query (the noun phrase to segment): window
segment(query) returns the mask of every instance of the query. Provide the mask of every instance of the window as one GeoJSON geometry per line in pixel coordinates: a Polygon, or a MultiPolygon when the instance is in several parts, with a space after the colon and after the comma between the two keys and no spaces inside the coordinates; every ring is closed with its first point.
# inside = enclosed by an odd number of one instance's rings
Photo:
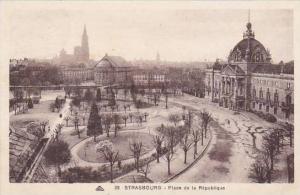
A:
{"type": "Polygon", "coordinates": [[[259,98],[263,98],[263,92],[261,87],[259,93],[259,98]]]}
{"type": "Polygon", "coordinates": [[[274,94],[274,102],[277,103],[279,102],[279,98],[277,90],[276,90],[274,94]]]}
{"type": "Polygon", "coordinates": [[[269,106],[266,106],[266,112],[269,112],[269,106]]]}
{"type": "Polygon", "coordinates": [[[260,102],[259,106],[259,110],[263,109],[262,108],[262,104],[260,102]]]}
{"type": "Polygon", "coordinates": [[[267,90],[266,97],[267,101],[270,101],[270,96],[269,87],[267,90]]]}
{"type": "Polygon", "coordinates": [[[256,97],[256,90],[257,89],[253,88],[253,93],[252,96],[254,100],[256,97]]]}

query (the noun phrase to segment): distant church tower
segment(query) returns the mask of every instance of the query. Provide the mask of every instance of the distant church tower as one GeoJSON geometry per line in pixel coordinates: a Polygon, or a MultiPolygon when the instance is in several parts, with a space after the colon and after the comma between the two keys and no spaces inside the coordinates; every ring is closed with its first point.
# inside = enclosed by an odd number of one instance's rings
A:
{"type": "Polygon", "coordinates": [[[86,29],[86,25],[84,25],[84,29],[82,37],[81,46],[81,51],[82,61],[87,62],[89,61],[89,50],[88,37],[86,29]]]}
{"type": "Polygon", "coordinates": [[[156,62],[159,66],[160,62],[160,55],[157,51],[156,60],[156,62]]]}

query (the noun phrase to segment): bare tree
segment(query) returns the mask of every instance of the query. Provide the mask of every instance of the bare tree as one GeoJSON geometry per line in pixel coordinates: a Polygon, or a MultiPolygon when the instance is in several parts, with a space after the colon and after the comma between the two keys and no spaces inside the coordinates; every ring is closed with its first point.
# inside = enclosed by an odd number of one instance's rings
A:
{"type": "Polygon", "coordinates": [[[116,137],[117,136],[117,132],[120,128],[119,124],[121,123],[121,119],[120,115],[116,114],[113,115],[114,129],[114,136],[116,137]]]}
{"type": "Polygon", "coordinates": [[[54,130],[55,136],[55,140],[58,141],[58,138],[60,134],[63,127],[63,124],[57,124],[55,129],[54,130]]]}
{"type": "Polygon", "coordinates": [[[182,106],[182,120],[185,120],[186,106],[182,106]]]}
{"type": "Polygon", "coordinates": [[[128,117],[129,116],[125,115],[123,116],[122,117],[122,118],[124,122],[125,128],[127,124],[128,117]]]}
{"type": "Polygon", "coordinates": [[[112,119],[111,115],[105,115],[103,122],[105,127],[105,132],[106,130],[107,137],[109,137],[110,128],[112,123],[112,119]]]}
{"type": "Polygon", "coordinates": [[[45,133],[46,131],[46,127],[49,123],[49,121],[43,121],[39,123],[41,124],[40,125],[41,127],[43,132],[45,133]]]}
{"type": "Polygon", "coordinates": [[[139,125],[137,126],[142,126],[143,120],[143,116],[142,115],[138,113],[136,116],[136,123],[139,125]]]}
{"type": "Polygon", "coordinates": [[[70,104],[70,108],[69,109],[72,116],[73,110],[73,104],[70,104]]]}
{"type": "Polygon", "coordinates": [[[110,166],[110,182],[113,183],[113,166],[118,160],[119,156],[119,152],[114,151],[112,147],[112,144],[107,143],[103,142],[99,142],[99,144],[95,147],[97,147],[97,151],[102,153],[105,159],[109,162],[110,166]]]}
{"type": "Polygon", "coordinates": [[[151,169],[150,162],[152,161],[148,161],[145,166],[141,167],[140,171],[143,175],[144,173],[144,177],[147,178],[147,176],[151,169]]]}
{"type": "Polygon", "coordinates": [[[168,126],[164,128],[163,133],[166,137],[168,143],[171,151],[173,154],[174,150],[173,149],[175,145],[175,143],[177,140],[178,136],[177,129],[176,127],[168,126]]]}
{"type": "Polygon", "coordinates": [[[165,92],[165,108],[168,109],[168,94],[169,93],[165,92]]]}
{"type": "Polygon", "coordinates": [[[157,163],[159,163],[159,158],[161,154],[162,150],[162,144],[164,140],[164,136],[162,135],[157,135],[153,136],[153,144],[156,150],[156,155],[157,163]]]}
{"type": "Polygon", "coordinates": [[[172,124],[173,122],[175,127],[176,127],[178,122],[180,122],[180,120],[181,120],[179,115],[177,114],[170,114],[168,119],[172,124]]]}
{"type": "Polygon", "coordinates": [[[191,146],[192,146],[193,142],[190,138],[188,133],[187,132],[181,140],[180,139],[180,144],[182,149],[184,153],[184,164],[188,163],[187,162],[187,153],[191,146]]]}
{"type": "Polygon", "coordinates": [[[168,175],[171,175],[171,162],[174,158],[174,151],[170,143],[168,142],[167,141],[165,148],[166,148],[166,152],[163,157],[165,161],[166,160],[167,161],[168,169],[168,175]]]}
{"type": "Polygon", "coordinates": [[[264,183],[266,182],[271,183],[272,178],[272,173],[271,164],[268,156],[269,155],[264,152],[261,152],[257,157],[257,158],[253,164],[251,166],[249,176],[254,182],[260,183],[264,183]]]}
{"type": "Polygon", "coordinates": [[[86,114],[82,115],[83,125],[85,125],[86,115],[84,115],[86,114]]]}
{"type": "Polygon", "coordinates": [[[188,110],[188,113],[186,121],[187,123],[189,133],[191,130],[193,118],[193,115],[191,110],[188,110]]]}
{"type": "Polygon", "coordinates": [[[75,130],[77,133],[79,139],[80,137],[79,123],[79,118],[77,116],[77,114],[73,120],[75,130]]]}
{"type": "Polygon", "coordinates": [[[129,113],[130,123],[134,122],[133,121],[132,118],[133,120],[133,114],[131,113],[129,113]]]}
{"type": "Polygon", "coordinates": [[[197,153],[198,155],[197,148],[198,142],[199,142],[201,137],[200,132],[198,129],[192,131],[192,136],[194,144],[194,158],[195,160],[197,153]]]}
{"type": "Polygon", "coordinates": [[[130,142],[129,143],[129,147],[131,151],[133,154],[134,160],[135,158],[135,163],[137,171],[138,173],[139,171],[139,161],[143,145],[142,141],[134,140],[130,142]]]}
{"type": "Polygon", "coordinates": [[[68,122],[71,118],[68,116],[67,115],[64,119],[66,122],[66,127],[68,127],[68,122]]]}
{"type": "Polygon", "coordinates": [[[146,111],[144,114],[145,122],[147,122],[147,116],[149,115],[146,111]]]}
{"type": "Polygon", "coordinates": [[[212,121],[212,117],[210,113],[205,110],[204,110],[200,112],[200,117],[202,121],[202,125],[201,125],[204,131],[204,135],[205,133],[204,137],[206,138],[208,127],[209,123],[212,121]]]}
{"type": "Polygon", "coordinates": [[[274,167],[274,161],[276,154],[276,144],[277,142],[276,133],[272,132],[268,134],[266,134],[263,138],[263,150],[266,154],[270,161],[270,165],[272,171],[274,167]]]}

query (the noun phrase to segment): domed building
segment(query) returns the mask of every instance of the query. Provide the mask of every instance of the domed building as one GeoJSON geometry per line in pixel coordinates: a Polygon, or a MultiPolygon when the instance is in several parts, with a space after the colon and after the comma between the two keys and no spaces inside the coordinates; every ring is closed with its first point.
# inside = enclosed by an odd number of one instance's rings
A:
{"type": "Polygon", "coordinates": [[[294,73],[293,69],[294,63],[293,61],[285,64],[272,64],[271,56],[269,50],[265,48],[262,43],[255,39],[255,35],[252,29],[252,25],[249,21],[246,26],[246,31],[243,35],[243,39],[235,45],[229,54],[227,63],[222,63],[218,61],[210,68],[206,70],[206,97],[211,99],[211,101],[219,104],[220,106],[234,110],[243,110],[248,111],[252,110],[261,111],[265,113],[270,113],[279,118],[293,121],[294,101],[294,92],[293,88],[294,82],[294,73]]]}

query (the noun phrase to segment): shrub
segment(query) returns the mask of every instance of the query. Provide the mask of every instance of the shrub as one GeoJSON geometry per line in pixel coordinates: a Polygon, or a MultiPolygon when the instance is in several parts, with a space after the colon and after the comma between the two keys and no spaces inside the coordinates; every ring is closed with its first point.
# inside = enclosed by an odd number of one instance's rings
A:
{"type": "Polygon", "coordinates": [[[269,113],[265,114],[265,117],[264,117],[266,121],[273,123],[275,123],[277,120],[275,116],[269,113]]]}
{"type": "Polygon", "coordinates": [[[261,118],[262,118],[267,121],[273,123],[277,122],[277,120],[275,116],[269,113],[266,113],[266,114],[261,111],[255,111],[254,109],[253,113],[255,114],[261,118]]]}
{"type": "Polygon", "coordinates": [[[29,98],[28,103],[28,108],[31,109],[33,108],[33,102],[31,98],[29,98]]]}
{"type": "Polygon", "coordinates": [[[72,99],[72,104],[78,107],[80,106],[81,98],[77,96],[72,99]]]}
{"type": "Polygon", "coordinates": [[[34,104],[39,104],[40,98],[38,97],[33,97],[32,100],[34,104]]]}

